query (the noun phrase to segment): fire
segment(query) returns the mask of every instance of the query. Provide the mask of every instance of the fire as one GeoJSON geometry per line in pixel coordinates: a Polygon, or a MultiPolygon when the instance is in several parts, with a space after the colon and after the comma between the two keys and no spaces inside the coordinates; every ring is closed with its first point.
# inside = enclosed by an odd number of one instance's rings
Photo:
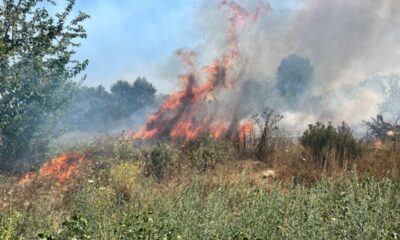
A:
{"type": "Polygon", "coordinates": [[[33,182],[36,178],[37,177],[36,173],[30,172],[27,173],[18,181],[18,185],[23,186],[21,185],[26,185],[33,182]]]}
{"type": "Polygon", "coordinates": [[[55,158],[51,161],[43,165],[40,169],[37,174],[32,172],[27,173],[18,181],[18,185],[25,185],[31,183],[37,179],[43,177],[50,177],[54,179],[59,183],[63,183],[74,173],[75,173],[86,159],[86,156],[84,155],[73,153],[65,153],[55,158]]]}
{"type": "Polygon", "coordinates": [[[213,136],[218,139],[219,138],[221,138],[225,132],[227,132],[229,128],[229,122],[223,121],[225,122],[216,123],[211,127],[211,131],[213,136]]]}
{"type": "Polygon", "coordinates": [[[237,129],[237,133],[240,140],[244,141],[252,132],[254,127],[254,123],[252,121],[248,120],[242,122],[241,123],[237,129]]]}
{"type": "Polygon", "coordinates": [[[74,154],[63,154],[52,161],[46,164],[40,169],[39,174],[41,176],[50,176],[55,178],[57,182],[62,183],[66,181],[80,166],[85,159],[85,156],[81,156],[74,154]]]}
{"type": "Polygon", "coordinates": [[[161,105],[158,111],[150,115],[147,122],[142,130],[131,134],[131,139],[146,139],[156,137],[163,137],[193,139],[204,133],[209,133],[217,138],[228,137],[232,134],[232,130],[237,129],[238,120],[240,120],[231,109],[227,109],[221,114],[221,106],[219,106],[218,95],[223,89],[234,89],[237,81],[241,76],[241,71],[235,71],[234,67],[237,62],[240,55],[237,38],[237,29],[257,20],[261,12],[271,9],[267,4],[260,2],[254,11],[249,11],[232,1],[221,1],[220,8],[228,22],[228,51],[219,58],[203,68],[199,71],[196,71],[196,53],[192,51],[177,50],[176,54],[189,69],[189,73],[180,77],[184,89],[173,94],[166,100],[161,105]]]}

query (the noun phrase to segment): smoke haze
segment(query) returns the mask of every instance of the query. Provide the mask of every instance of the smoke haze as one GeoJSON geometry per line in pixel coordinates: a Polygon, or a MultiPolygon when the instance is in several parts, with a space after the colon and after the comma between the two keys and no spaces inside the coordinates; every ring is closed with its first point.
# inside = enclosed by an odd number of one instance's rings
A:
{"type": "MultiPolygon", "coordinates": [[[[264,98],[259,99],[260,105],[267,103],[271,107],[282,111],[285,116],[284,124],[294,129],[300,129],[316,120],[337,122],[345,121],[353,125],[358,124],[379,112],[378,106],[382,103],[383,99],[380,89],[370,85],[361,85],[364,81],[376,75],[388,75],[394,72],[399,72],[400,50],[398,43],[400,34],[397,28],[400,22],[400,2],[395,0],[374,1],[357,0],[353,1],[343,0],[324,1],[316,0],[306,0],[285,17],[274,13],[274,9],[265,14],[261,14],[257,21],[238,30],[238,43],[240,51],[240,58],[237,62],[239,71],[245,71],[240,80],[243,82],[252,79],[262,82],[269,93],[263,93],[264,98]],[[281,98],[274,88],[277,76],[277,70],[282,60],[292,54],[309,59],[314,69],[314,79],[313,84],[302,104],[295,109],[284,107],[285,100],[281,98]]],[[[226,33],[229,27],[222,15],[217,2],[204,1],[197,16],[199,29],[204,32],[205,39],[203,44],[195,50],[200,53],[199,62],[204,63],[218,57],[222,52],[226,51],[226,33]]],[[[246,9],[253,9],[260,1],[236,1],[246,9]]]]}

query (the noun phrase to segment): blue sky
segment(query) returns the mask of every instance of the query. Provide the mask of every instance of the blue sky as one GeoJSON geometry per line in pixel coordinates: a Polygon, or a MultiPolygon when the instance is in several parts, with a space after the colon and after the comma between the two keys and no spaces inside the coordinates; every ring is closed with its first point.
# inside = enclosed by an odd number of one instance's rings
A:
{"type": "MultiPolygon", "coordinates": [[[[138,75],[145,76],[159,88],[169,84],[162,83],[163,79],[151,79],[151,73],[157,65],[168,59],[178,48],[192,48],[203,36],[195,30],[194,18],[202,0],[112,0],[77,0],[76,9],[87,13],[92,17],[85,24],[88,33],[88,37],[77,51],[79,58],[87,58],[91,63],[86,71],[87,77],[85,84],[91,86],[102,84],[107,87],[117,80],[121,79],[133,81],[138,75]]],[[[277,12],[285,12],[295,7],[302,0],[273,0],[269,2],[277,12]]],[[[159,89],[164,93],[169,89],[159,89]]]]}

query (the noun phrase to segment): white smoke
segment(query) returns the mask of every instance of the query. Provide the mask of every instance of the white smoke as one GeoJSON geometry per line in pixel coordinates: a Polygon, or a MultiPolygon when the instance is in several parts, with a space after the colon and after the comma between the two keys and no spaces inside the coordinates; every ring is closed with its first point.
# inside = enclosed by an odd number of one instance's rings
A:
{"type": "MultiPolygon", "coordinates": [[[[384,100],[380,89],[373,85],[360,84],[374,76],[400,72],[400,32],[398,28],[400,21],[400,0],[306,0],[293,10],[283,15],[274,13],[265,13],[254,23],[239,30],[239,44],[241,52],[242,62],[247,62],[245,74],[242,80],[255,79],[266,82],[271,92],[275,83],[277,70],[282,60],[291,54],[295,54],[309,59],[314,68],[314,81],[308,101],[305,101],[303,106],[295,110],[281,110],[286,117],[284,123],[288,128],[300,129],[315,121],[331,121],[336,124],[344,121],[354,126],[358,125],[379,113],[379,106],[384,100]]],[[[227,25],[218,7],[218,1],[204,1],[199,12],[198,29],[204,32],[204,43],[196,49],[199,53],[199,60],[200,64],[217,57],[226,50],[226,37],[227,25]]],[[[272,108],[280,108],[282,100],[275,94],[271,94],[275,97],[264,102],[270,103],[272,108]]],[[[251,9],[256,5],[257,1],[236,1],[251,9]]]]}

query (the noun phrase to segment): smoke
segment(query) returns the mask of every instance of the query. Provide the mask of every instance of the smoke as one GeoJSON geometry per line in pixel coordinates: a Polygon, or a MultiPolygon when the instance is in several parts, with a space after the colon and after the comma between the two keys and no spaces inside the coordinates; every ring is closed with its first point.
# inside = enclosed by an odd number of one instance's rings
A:
{"type": "Polygon", "coordinates": [[[400,74],[390,74],[392,75],[377,76],[366,83],[374,84],[373,83],[377,84],[381,87],[382,91],[383,101],[379,106],[380,111],[385,117],[390,122],[398,124],[400,119],[400,104],[399,106],[400,98],[400,74]]]}
{"type": "MultiPolygon", "coordinates": [[[[242,71],[237,88],[250,79],[255,79],[263,86],[264,92],[254,91],[255,95],[263,95],[255,105],[259,106],[265,104],[282,112],[286,117],[283,122],[285,126],[296,131],[315,121],[331,121],[335,124],[344,121],[358,128],[362,121],[375,115],[380,111],[379,106],[384,100],[380,90],[374,86],[361,84],[366,80],[376,75],[388,75],[394,72],[400,72],[400,48],[398,44],[400,33],[397,29],[400,22],[400,0],[355,0],[351,1],[345,0],[322,1],[318,0],[306,0],[284,16],[276,13],[273,7],[271,11],[259,15],[258,20],[239,29],[237,33],[237,43],[239,51],[239,59],[236,63],[236,71],[242,71]],[[286,100],[276,90],[278,69],[284,59],[293,54],[295,54],[309,61],[313,69],[313,83],[297,90],[299,95],[305,95],[303,100],[296,104],[286,100]]],[[[199,62],[204,63],[221,55],[227,48],[227,41],[226,33],[231,29],[221,13],[218,1],[204,1],[197,16],[199,29],[204,32],[204,41],[196,50],[199,54],[199,62]]],[[[262,1],[235,1],[245,9],[255,9],[262,1]]],[[[246,108],[251,108],[246,101],[234,101],[246,108]]],[[[233,99],[238,99],[238,95],[233,93],[233,99]]]]}

